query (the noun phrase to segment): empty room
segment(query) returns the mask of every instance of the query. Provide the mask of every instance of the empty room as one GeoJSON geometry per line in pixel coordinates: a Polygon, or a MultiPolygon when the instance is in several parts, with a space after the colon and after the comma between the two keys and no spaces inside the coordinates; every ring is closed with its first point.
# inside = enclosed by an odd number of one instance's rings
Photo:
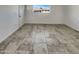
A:
{"type": "Polygon", "coordinates": [[[0,54],[79,54],[79,5],[0,5],[0,54]]]}

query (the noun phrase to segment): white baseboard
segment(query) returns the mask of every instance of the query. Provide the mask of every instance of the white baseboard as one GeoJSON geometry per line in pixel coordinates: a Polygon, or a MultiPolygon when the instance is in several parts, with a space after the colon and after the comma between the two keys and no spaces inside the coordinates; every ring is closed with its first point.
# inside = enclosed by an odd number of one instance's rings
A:
{"type": "Polygon", "coordinates": [[[11,30],[6,32],[5,34],[4,32],[4,36],[3,34],[1,39],[0,37],[0,43],[4,41],[6,39],[16,31],[20,28],[16,28],[12,30],[11,28],[11,30]]]}

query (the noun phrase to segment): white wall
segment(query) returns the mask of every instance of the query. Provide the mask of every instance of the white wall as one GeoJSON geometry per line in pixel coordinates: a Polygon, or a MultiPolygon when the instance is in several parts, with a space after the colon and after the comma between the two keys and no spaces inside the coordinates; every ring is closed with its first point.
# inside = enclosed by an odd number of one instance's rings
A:
{"type": "Polygon", "coordinates": [[[11,35],[13,33],[18,29],[24,24],[24,5],[19,5],[21,6],[15,5],[1,5],[0,8],[0,42],[1,42],[11,35]],[[19,18],[19,16],[20,16],[20,17],[19,18]]]}
{"type": "Polygon", "coordinates": [[[69,5],[71,6],[65,6],[65,17],[64,24],[65,24],[78,31],[79,31],[79,5],[71,5],[73,6],[69,5]]]}
{"type": "Polygon", "coordinates": [[[0,9],[0,42],[2,42],[4,40],[10,35],[14,32],[19,28],[19,24],[18,11],[18,6],[14,5],[6,5],[2,6],[1,4],[0,9]]]}
{"type": "Polygon", "coordinates": [[[63,22],[63,9],[61,5],[53,5],[49,7],[51,7],[51,11],[50,14],[34,14],[32,11],[32,6],[30,5],[28,5],[26,9],[26,13],[25,18],[26,16],[25,21],[25,23],[32,23],[36,24],[34,23],[43,24],[62,24],[63,22]]]}

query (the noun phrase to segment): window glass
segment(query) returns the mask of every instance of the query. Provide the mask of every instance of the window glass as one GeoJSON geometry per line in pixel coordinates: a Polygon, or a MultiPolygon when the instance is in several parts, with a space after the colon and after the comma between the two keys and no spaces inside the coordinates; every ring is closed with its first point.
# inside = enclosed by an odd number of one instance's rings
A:
{"type": "Polygon", "coordinates": [[[36,13],[50,13],[50,9],[49,5],[33,5],[32,8],[33,8],[33,12],[36,13]]]}

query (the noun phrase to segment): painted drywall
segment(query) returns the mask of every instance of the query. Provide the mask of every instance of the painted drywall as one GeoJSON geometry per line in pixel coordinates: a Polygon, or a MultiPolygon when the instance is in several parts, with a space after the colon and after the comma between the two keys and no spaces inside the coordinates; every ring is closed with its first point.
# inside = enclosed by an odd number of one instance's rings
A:
{"type": "Polygon", "coordinates": [[[61,5],[54,5],[50,6],[51,9],[49,10],[51,10],[49,14],[34,14],[32,11],[32,6],[30,5],[28,5],[26,9],[26,13],[25,18],[26,16],[25,21],[25,23],[32,23],[36,24],[34,23],[41,24],[62,24],[63,23],[62,19],[63,21],[63,10],[61,9],[63,9],[61,5]]]}
{"type": "Polygon", "coordinates": [[[65,24],[68,26],[69,26],[74,29],[78,31],[79,31],[79,5],[72,5],[68,6],[65,6],[65,14],[64,18],[65,16],[64,23],[65,24]]]}
{"type": "Polygon", "coordinates": [[[4,5],[5,6],[0,6],[0,42],[1,42],[5,39],[15,31],[18,29],[18,6],[4,5]]]}
{"type": "Polygon", "coordinates": [[[19,6],[16,5],[4,5],[4,6],[2,5],[0,6],[0,42],[1,42],[6,39],[7,37],[10,36],[11,34],[14,33],[20,26],[19,25],[21,23],[20,20],[19,20],[20,18],[19,18],[19,14],[21,15],[21,19],[23,20],[22,18],[23,18],[23,16],[22,17],[23,13],[19,13],[19,6]],[[22,15],[21,14],[22,14],[22,15]]]}

